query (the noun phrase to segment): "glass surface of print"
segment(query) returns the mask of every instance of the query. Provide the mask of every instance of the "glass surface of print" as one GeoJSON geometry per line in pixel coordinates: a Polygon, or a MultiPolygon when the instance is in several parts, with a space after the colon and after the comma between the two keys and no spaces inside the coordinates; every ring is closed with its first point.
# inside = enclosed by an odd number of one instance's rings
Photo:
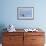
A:
{"type": "Polygon", "coordinates": [[[17,10],[17,18],[20,19],[26,20],[27,19],[31,19],[29,20],[34,19],[34,8],[32,7],[18,7],[17,10]]]}

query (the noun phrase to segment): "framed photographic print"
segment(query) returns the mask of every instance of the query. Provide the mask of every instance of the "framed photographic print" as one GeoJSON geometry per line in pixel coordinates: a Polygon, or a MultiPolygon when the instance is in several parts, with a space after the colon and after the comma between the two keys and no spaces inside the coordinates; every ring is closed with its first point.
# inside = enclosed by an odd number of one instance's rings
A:
{"type": "Polygon", "coordinates": [[[33,20],[34,18],[34,7],[18,7],[17,10],[17,19],[20,20],[33,20]]]}

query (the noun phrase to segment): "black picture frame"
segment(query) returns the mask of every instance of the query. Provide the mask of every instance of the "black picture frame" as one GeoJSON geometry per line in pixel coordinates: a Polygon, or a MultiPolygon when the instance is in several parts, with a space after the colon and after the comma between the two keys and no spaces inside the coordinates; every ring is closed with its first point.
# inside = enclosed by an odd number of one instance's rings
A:
{"type": "Polygon", "coordinates": [[[33,20],[34,18],[34,7],[17,7],[17,19],[20,20],[33,20]]]}

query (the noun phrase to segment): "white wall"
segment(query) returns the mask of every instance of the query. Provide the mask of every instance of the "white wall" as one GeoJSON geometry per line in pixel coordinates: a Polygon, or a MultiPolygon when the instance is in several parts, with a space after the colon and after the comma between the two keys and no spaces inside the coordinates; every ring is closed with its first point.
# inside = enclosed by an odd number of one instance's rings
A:
{"type": "Polygon", "coordinates": [[[6,26],[10,24],[16,25],[14,26],[17,28],[28,28],[31,27],[29,28],[34,27],[39,27],[45,29],[43,30],[46,31],[46,20],[45,22],[46,18],[46,0],[1,0],[1,10],[0,21],[0,25],[1,23],[6,25],[6,26]],[[17,20],[17,7],[34,7],[34,20],[17,20]],[[40,25],[41,26],[39,26],[39,25],[40,25]]]}

